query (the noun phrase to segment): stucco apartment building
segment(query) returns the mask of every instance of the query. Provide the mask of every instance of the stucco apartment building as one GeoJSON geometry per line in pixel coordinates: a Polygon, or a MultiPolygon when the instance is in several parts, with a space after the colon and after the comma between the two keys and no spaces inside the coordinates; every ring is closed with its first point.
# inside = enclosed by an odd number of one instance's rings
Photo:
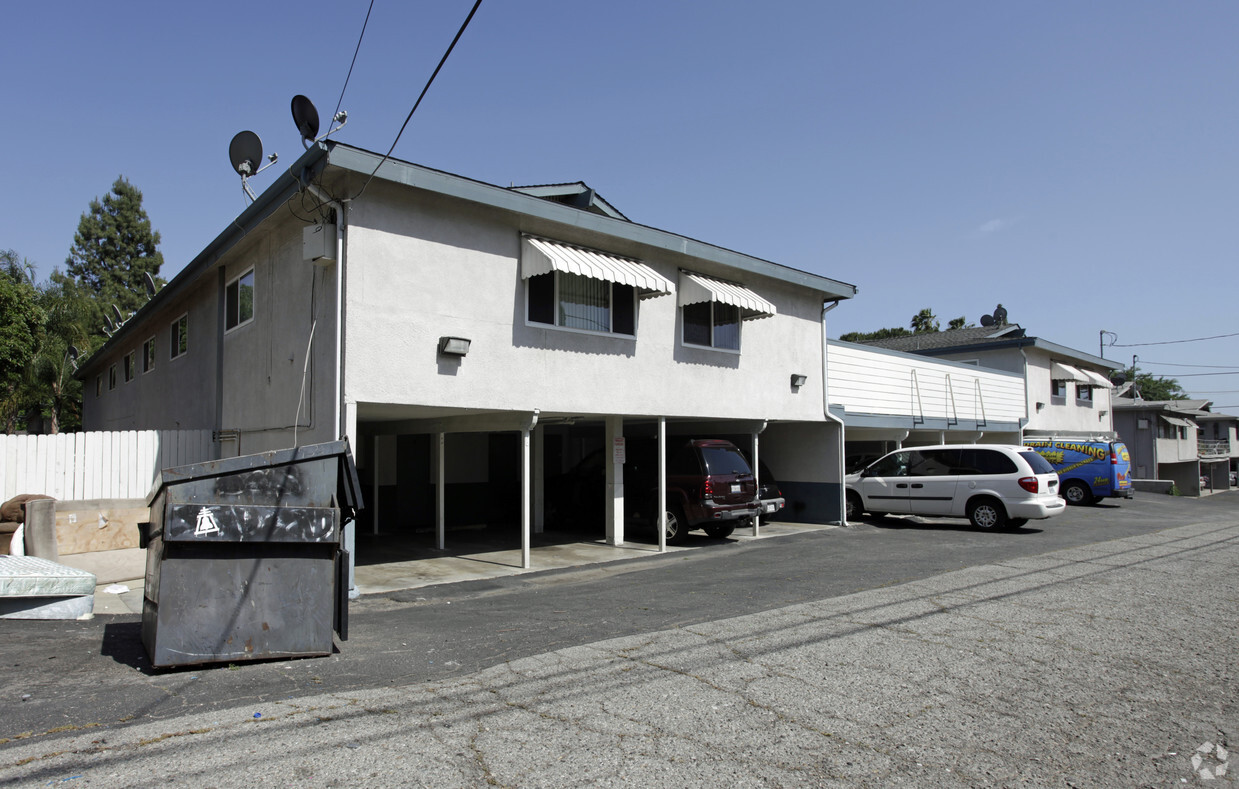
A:
{"type": "Polygon", "coordinates": [[[86,430],[169,428],[212,430],[218,456],[225,457],[348,437],[368,496],[359,530],[403,536],[431,529],[440,548],[450,528],[488,522],[521,541],[527,565],[530,533],[542,529],[546,481],[598,449],[605,454],[607,495],[599,518],[610,543],[623,544],[623,445],[626,438],[731,437],[772,469],[790,503],[781,517],[812,522],[842,522],[843,425],[827,408],[824,376],[825,312],[857,291],[854,286],[632,222],[582,183],[507,189],[393,159],[335,142],[316,143],[81,367],[86,430]]]}

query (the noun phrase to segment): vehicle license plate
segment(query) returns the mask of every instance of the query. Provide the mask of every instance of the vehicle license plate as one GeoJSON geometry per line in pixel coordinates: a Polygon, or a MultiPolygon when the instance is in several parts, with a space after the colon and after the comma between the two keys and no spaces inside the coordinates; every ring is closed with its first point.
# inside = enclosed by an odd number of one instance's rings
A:
{"type": "Polygon", "coordinates": [[[776,508],[774,504],[767,504],[764,508],[765,512],[770,513],[775,512],[776,508]]]}
{"type": "Polygon", "coordinates": [[[731,493],[741,493],[742,489],[741,485],[737,483],[733,483],[731,486],[731,493]]]}

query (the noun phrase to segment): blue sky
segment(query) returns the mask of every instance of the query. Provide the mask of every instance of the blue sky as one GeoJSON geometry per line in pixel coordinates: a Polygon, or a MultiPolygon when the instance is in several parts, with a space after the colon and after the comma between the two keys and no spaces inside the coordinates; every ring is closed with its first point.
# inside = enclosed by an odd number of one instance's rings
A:
{"type": "MultiPolygon", "coordinates": [[[[892,2],[868,3],[486,0],[393,153],[399,158],[500,185],[585,180],[632,220],[858,285],[859,295],[830,314],[830,335],[904,324],[922,307],[975,322],[999,302],[1031,334],[1096,355],[1100,330],[1115,332],[1121,346],[1237,334],[1239,150],[1239,2],[892,2]]],[[[226,151],[233,134],[251,128],[288,165],[303,150],[288,112],[292,95],[307,94],[326,119],[339,98],[369,2],[18,4],[5,10],[5,188],[0,195],[0,244],[38,263],[41,278],[65,261],[80,214],[122,174],[142,190],[171,278],[246,206],[226,151]]],[[[464,0],[417,3],[377,0],[342,106],[351,114],[340,141],[384,153],[473,2],[464,0]]],[[[1239,336],[1199,342],[1107,348],[1105,355],[1178,380],[1191,392],[1239,413],[1239,376],[1201,365],[1239,366],[1239,336]]],[[[257,192],[274,180],[269,172],[252,179],[257,192]]]]}

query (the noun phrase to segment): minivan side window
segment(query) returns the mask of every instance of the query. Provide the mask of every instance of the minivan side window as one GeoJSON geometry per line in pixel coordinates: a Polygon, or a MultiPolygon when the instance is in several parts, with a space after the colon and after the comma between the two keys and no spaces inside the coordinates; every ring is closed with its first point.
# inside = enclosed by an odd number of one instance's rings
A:
{"type": "Polygon", "coordinates": [[[910,452],[903,451],[893,453],[879,460],[869,467],[868,476],[892,477],[908,475],[910,452]]]}
{"type": "Polygon", "coordinates": [[[964,449],[962,452],[961,473],[985,475],[991,475],[1015,473],[1019,470],[1014,461],[1000,452],[987,449],[964,449]]]}
{"type": "Polygon", "coordinates": [[[959,450],[936,449],[930,450],[912,451],[909,466],[909,474],[914,477],[935,476],[947,476],[957,473],[957,467],[959,463],[959,450]]]}

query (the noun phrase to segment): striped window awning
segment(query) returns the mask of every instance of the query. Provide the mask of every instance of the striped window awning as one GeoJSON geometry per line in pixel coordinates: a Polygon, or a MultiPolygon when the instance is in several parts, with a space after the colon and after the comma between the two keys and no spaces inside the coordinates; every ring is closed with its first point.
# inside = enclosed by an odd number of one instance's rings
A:
{"type": "Polygon", "coordinates": [[[1080,370],[1088,380],[1088,385],[1097,388],[1110,388],[1114,385],[1108,379],[1100,374],[1090,370],[1080,370]]]}
{"type": "Polygon", "coordinates": [[[727,304],[738,307],[744,320],[755,318],[770,317],[776,314],[775,306],[744,286],[708,277],[683,270],[680,277],[678,302],[679,306],[709,301],[727,304]]]}
{"type": "Polygon", "coordinates": [[[1058,362],[1052,362],[1051,371],[1051,379],[1055,381],[1073,381],[1083,383],[1089,383],[1089,379],[1079,370],[1069,365],[1058,362]]]}
{"type": "Polygon", "coordinates": [[[527,235],[522,237],[521,277],[525,279],[555,271],[632,286],[636,289],[641,297],[664,295],[674,292],[674,284],[647,265],[636,260],[527,235]]]}

